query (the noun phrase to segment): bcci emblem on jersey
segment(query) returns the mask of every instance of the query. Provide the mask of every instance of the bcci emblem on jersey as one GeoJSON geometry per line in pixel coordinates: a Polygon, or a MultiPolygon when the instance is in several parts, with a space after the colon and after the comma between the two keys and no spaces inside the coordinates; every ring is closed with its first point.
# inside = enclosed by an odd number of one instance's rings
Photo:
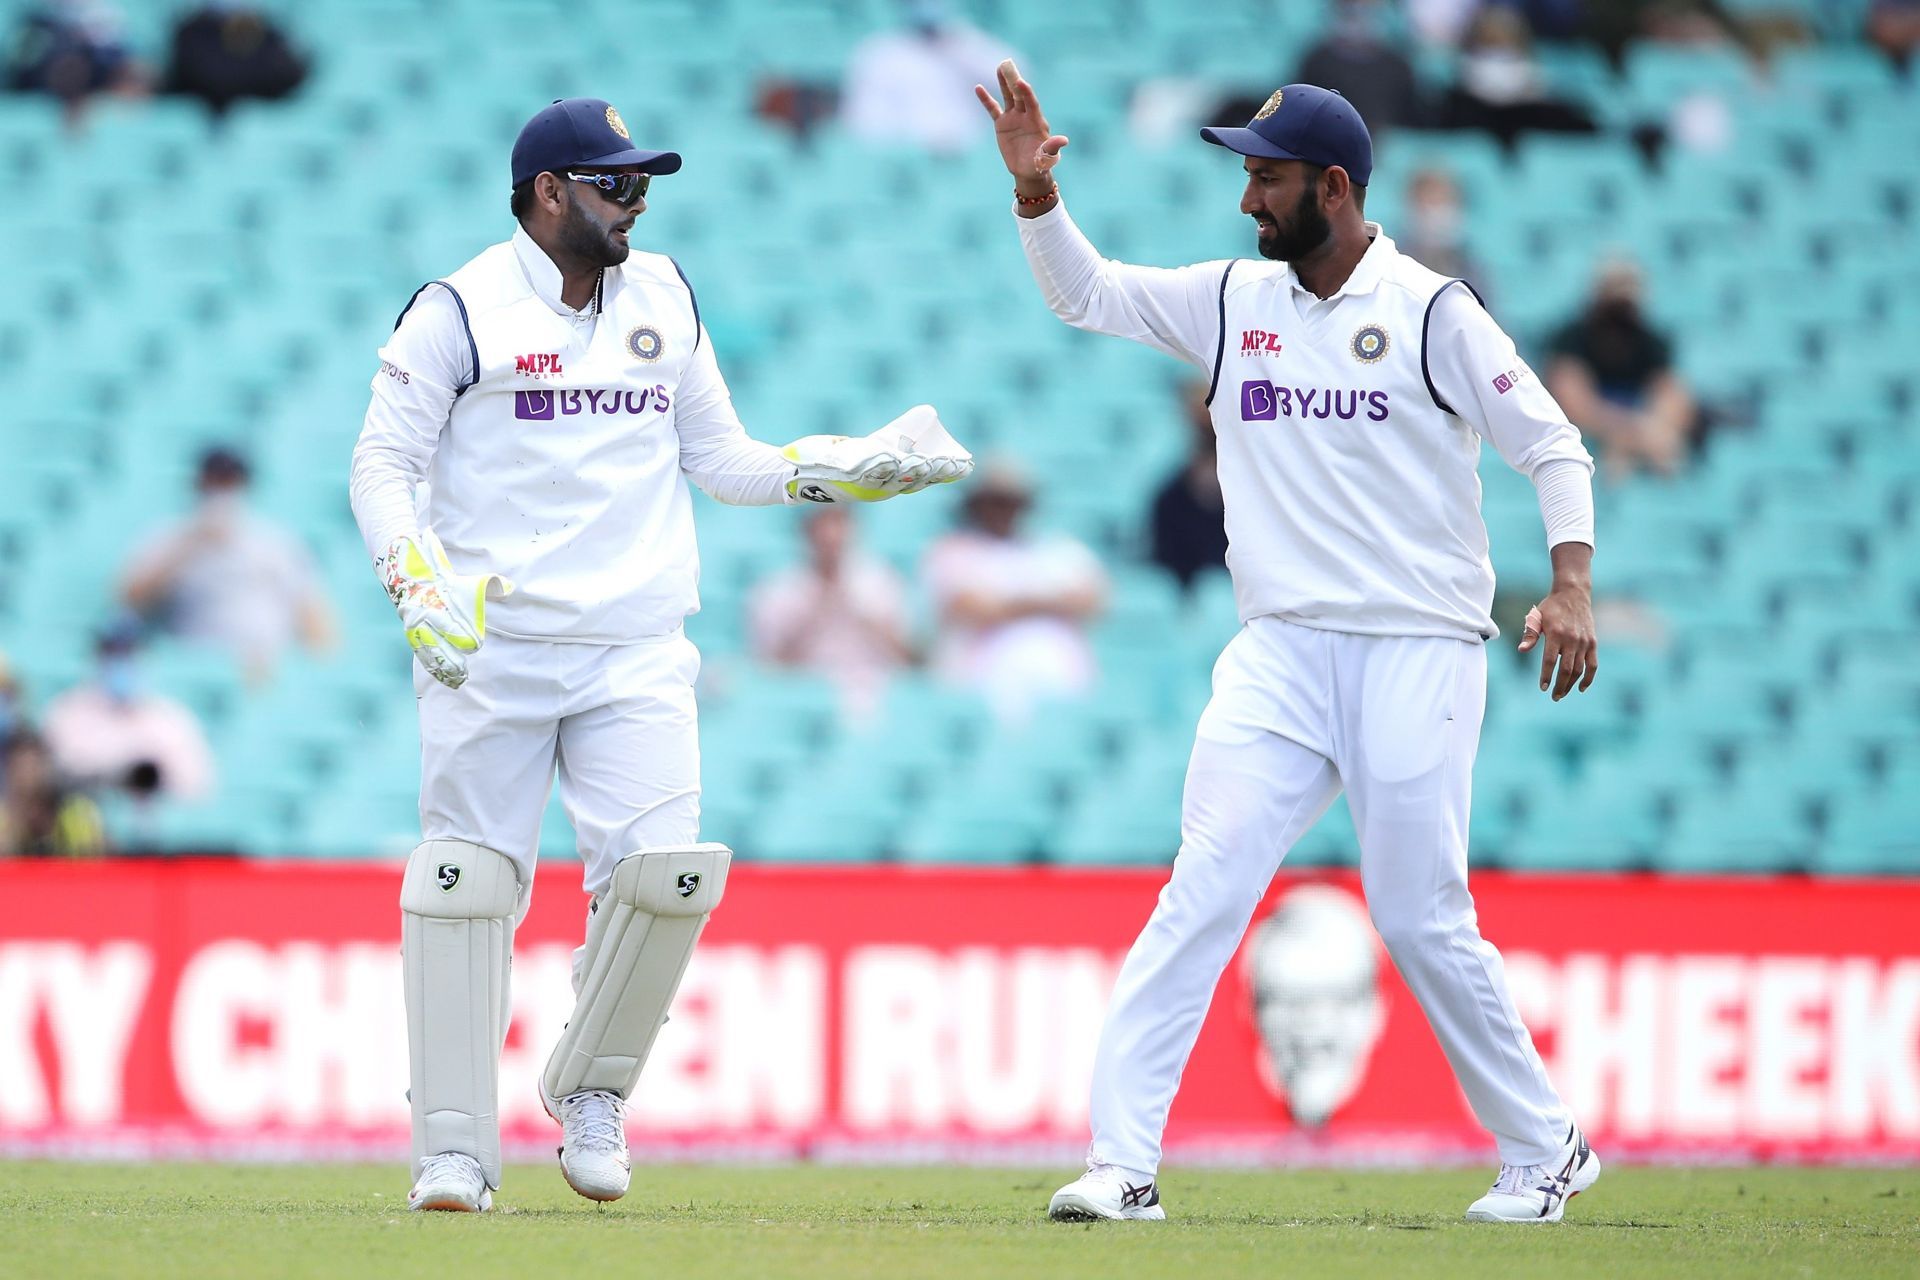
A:
{"type": "Polygon", "coordinates": [[[635,358],[645,362],[653,362],[659,360],[664,348],[664,340],[656,329],[646,326],[639,326],[630,331],[625,339],[626,347],[635,358]]]}
{"type": "Polygon", "coordinates": [[[1350,353],[1363,363],[1376,363],[1385,356],[1391,344],[1387,332],[1377,324],[1368,324],[1355,331],[1350,344],[1350,353]]]}

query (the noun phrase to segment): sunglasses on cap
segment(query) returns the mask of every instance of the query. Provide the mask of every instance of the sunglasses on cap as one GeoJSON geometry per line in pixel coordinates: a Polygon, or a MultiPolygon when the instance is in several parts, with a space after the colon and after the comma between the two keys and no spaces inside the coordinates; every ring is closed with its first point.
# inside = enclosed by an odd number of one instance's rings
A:
{"type": "Polygon", "coordinates": [[[596,186],[618,205],[630,206],[647,194],[652,174],[637,172],[602,173],[585,173],[567,172],[566,177],[570,180],[596,186]]]}

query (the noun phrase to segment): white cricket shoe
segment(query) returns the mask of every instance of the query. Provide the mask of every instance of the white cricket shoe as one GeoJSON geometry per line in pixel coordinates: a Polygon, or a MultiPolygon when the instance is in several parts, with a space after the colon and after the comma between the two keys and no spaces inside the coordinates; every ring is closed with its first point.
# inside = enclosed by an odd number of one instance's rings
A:
{"type": "Polygon", "coordinates": [[[414,1211],[486,1212],[491,1208],[492,1198],[481,1165],[471,1156],[461,1153],[442,1153],[425,1158],[420,1176],[409,1194],[409,1208],[414,1211]]]}
{"type": "Polygon", "coordinates": [[[1079,1222],[1102,1220],[1164,1220],[1166,1216],[1153,1178],[1141,1179],[1116,1166],[1098,1163],[1091,1166],[1086,1174],[1057,1191],[1049,1203],[1049,1217],[1054,1221],[1079,1222]]]}
{"type": "Polygon", "coordinates": [[[1550,1165],[1504,1165],[1490,1192],[1470,1205],[1465,1217],[1468,1221],[1506,1223],[1536,1223],[1560,1221],[1567,1201],[1591,1187],[1601,1174],[1601,1165],[1576,1125],[1571,1128],[1562,1150],[1550,1165]]]}
{"type": "Polygon", "coordinates": [[[602,1090],[584,1090],[560,1099],[553,1110],[554,1118],[564,1126],[564,1140],[557,1153],[565,1180],[579,1194],[589,1199],[605,1202],[621,1199],[630,1186],[630,1163],[624,1129],[624,1101],[615,1093],[602,1090]]]}

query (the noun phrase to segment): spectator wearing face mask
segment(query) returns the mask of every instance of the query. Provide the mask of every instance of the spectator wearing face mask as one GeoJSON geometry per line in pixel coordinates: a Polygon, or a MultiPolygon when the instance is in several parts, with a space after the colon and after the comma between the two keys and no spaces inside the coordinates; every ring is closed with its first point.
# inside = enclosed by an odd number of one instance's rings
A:
{"type": "Polygon", "coordinates": [[[138,632],[134,625],[122,622],[102,634],[96,645],[97,665],[92,679],[56,697],[46,711],[45,734],[54,761],[64,776],[86,787],[123,790],[139,800],[159,796],[189,800],[204,798],[212,789],[214,773],[211,751],[196,719],[186,707],[145,687],[138,659],[138,632]]]}
{"type": "Polygon", "coordinates": [[[1462,46],[1457,82],[1448,92],[1441,111],[1441,121],[1446,128],[1485,131],[1507,146],[1527,131],[1593,133],[1597,127],[1591,116],[1578,106],[1555,96],[1533,52],[1531,32],[1525,18],[1510,8],[1495,6],[1482,9],[1475,17],[1462,46]]]}
{"type": "Polygon", "coordinates": [[[1494,304],[1487,270],[1470,252],[1464,243],[1467,223],[1460,186],[1448,171],[1430,167],[1416,172],[1409,181],[1404,224],[1396,238],[1400,250],[1441,275],[1467,280],[1490,310],[1494,304]]]}
{"type": "Polygon", "coordinates": [[[286,647],[296,640],[312,652],[331,649],[335,634],[332,610],[321,589],[311,556],[291,532],[251,509],[246,499],[251,474],[245,460],[231,450],[218,446],[203,454],[196,479],[197,503],[192,515],[157,534],[134,556],[124,575],[123,598],[128,607],[162,632],[227,649],[241,661],[250,679],[267,676],[286,647]]]}
{"type": "Polygon", "coordinates": [[[1643,283],[1638,267],[1622,258],[1603,263],[1588,303],[1554,338],[1546,371],[1547,387],[1593,446],[1599,462],[1615,480],[1639,468],[1664,475],[1676,472],[1684,464],[1699,418],[1695,398],[1674,367],[1672,344],[1647,321],[1642,307],[1643,283]]]}

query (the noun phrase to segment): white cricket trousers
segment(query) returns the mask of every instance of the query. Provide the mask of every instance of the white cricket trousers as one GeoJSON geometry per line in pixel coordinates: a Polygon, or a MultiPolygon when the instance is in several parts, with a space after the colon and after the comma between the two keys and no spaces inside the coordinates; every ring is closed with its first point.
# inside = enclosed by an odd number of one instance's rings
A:
{"type": "Polygon", "coordinates": [[[1212,697],[1200,721],[1185,783],[1181,847],[1158,903],[1117,978],[1095,1060],[1090,1111],[1093,1159],[1150,1175],[1158,1170],[1167,1115],[1218,981],[1288,848],[1323,815],[1344,784],[1359,839],[1362,882],[1373,924],[1432,1027],[1479,1121],[1495,1136],[1503,1163],[1544,1164],[1559,1149],[1570,1120],[1512,1003],[1499,954],[1480,936],[1466,878],[1471,773],[1485,706],[1485,646],[1447,638],[1368,636],[1314,629],[1263,616],[1248,623],[1225,649],[1214,670],[1212,697]]]}
{"type": "Polygon", "coordinates": [[[530,886],[542,821],[555,776],[585,864],[584,888],[596,897],[606,892],[616,861],[640,849],[695,844],[699,825],[699,755],[693,686],[701,663],[697,649],[681,631],[622,645],[556,642],[492,635],[472,660],[469,680],[459,689],[447,688],[416,667],[422,749],[420,809],[424,840],[458,839],[496,850],[514,859],[524,886],[530,886]]]}

